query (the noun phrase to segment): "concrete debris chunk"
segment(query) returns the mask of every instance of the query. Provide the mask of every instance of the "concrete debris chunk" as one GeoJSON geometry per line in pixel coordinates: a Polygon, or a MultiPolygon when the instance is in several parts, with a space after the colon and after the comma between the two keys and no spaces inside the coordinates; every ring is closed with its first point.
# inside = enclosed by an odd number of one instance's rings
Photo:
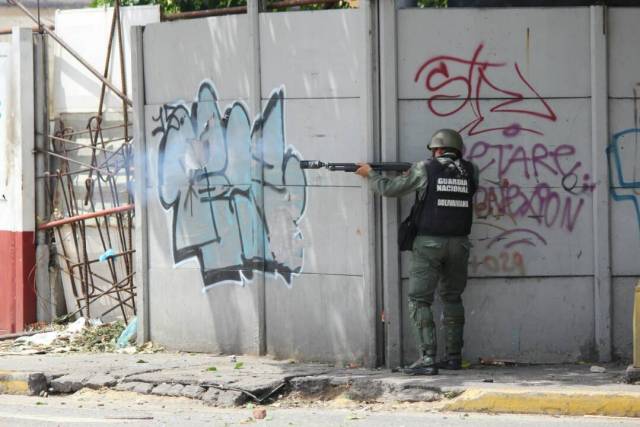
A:
{"type": "Polygon", "coordinates": [[[164,396],[169,395],[170,391],[173,386],[173,384],[166,383],[162,383],[153,388],[153,389],[151,393],[155,395],[159,395],[164,396]]]}
{"type": "Polygon", "coordinates": [[[267,414],[267,412],[265,408],[255,408],[252,414],[253,418],[258,420],[266,418],[267,414]]]}
{"type": "Polygon", "coordinates": [[[112,387],[116,385],[117,381],[113,376],[106,374],[100,374],[89,378],[86,383],[85,386],[92,389],[98,389],[108,387],[112,387]]]}
{"type": "Polygon", "coordinates": [[[194,399],[201,399],[205,392],[206,392],[205,388],[195,385],[188,385],[183,388],[182,392],[182,396],[194,399]]]}
{"type": "Polygon", "coordinates": [[[86,376],[82,374],[69,374],[52,380],[50,384],[52,391],[59,393],[73,393],[83,388],[87,380],[86,376]]]}

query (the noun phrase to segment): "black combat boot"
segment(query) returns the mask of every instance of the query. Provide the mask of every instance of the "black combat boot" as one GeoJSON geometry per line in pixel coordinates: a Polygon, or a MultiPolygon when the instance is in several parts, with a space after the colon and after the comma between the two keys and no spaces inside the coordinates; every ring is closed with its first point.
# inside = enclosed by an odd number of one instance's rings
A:
{"type": "Polygon", "coordinates": [[[438,363],[438,368],[445,370],[460,370],[462,367],[462,359],[460,354],[449,354],[446,359],[438,363]]]}
{"type": "Polygon", "coordinates": [[[421,356],[418,360],[408,367],[404,368],[402,372],[407,375],[438,375],[438,366],[433,356],[421,356]]]}

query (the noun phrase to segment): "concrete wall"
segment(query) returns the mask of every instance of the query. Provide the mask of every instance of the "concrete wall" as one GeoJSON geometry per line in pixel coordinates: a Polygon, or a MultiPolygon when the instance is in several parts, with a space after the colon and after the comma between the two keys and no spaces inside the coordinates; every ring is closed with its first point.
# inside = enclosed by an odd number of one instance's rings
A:
{"type": "Polygon", "coordinates": [[[360,181],[350,174],[304,173],[298,166],[301,157],[334,160],[367,157],[362,120],[363,71],[355,53],[363,50],[360,15],[354,10],[313,13],[261,13],[257,32],[250,15],[224,17],[146,26],[143,38],[147,187],[143,196],[147,206],[150,338],[174,349],[259,353],[263,349],[278,356],[332,360],[339,359],[371,363],[371,332],[368,285],[363,280],[368,237],[362,210],[349,208],[351,202],[359,205],[370,197],[360,181]]]}
{"type": "Polygon", "coordinates": [[[375,363],[382,360],[380,322],[384,316],[386,364],[412,360],[417,353],[405,319],[408,256],[397,257],[394,232],[413,200],[385,201],[377,208],[360,179],[348,174],[298,170],[299,158],[351,161],[366,159],[414,161],[427,157],[426,141],[438,127],[458,128],[466,139],[466,156],[481,167],[480,188],[476,196],[469,287],[465,294],[467,320],[465,358],[492,357],[537,362],[555,362],[630,357],[632,287],[638,277],[640,210],[637,197],[638,57],[630,53],[639,40],[636,9],[567,8],[395,10],[391,1],[381,1],[379,10],[363,1],[359,10],[258,14],[255,10],[247,15],[149,25],[137,34],[137,133],[144,162],[138,165],[139,193],[142,252],[140,282],[147,306],[148,337],[171,348],[232,352],[266,352],[281,357],[375,363]]]}
{"type": "MultiPolygon", "coordinates": [[[[104,72],[113,13],[113,8],[58,10],[55,15],[55,28],[57,35],[93,67],[100,72],[104,72]]],[[[81,113],[97,111],[102,83],[65,50],[54,41],[54,71],[52,81],[53,116],[63,113],[81,113]]],[[[144,25],[161,20],[158,6],[122,7],[122,26],[125,53],[130,51],[130,28],[134,25],[144,25]]],[[[122,87],[120,67],[118,40],[116,35],[107,78],[118,88],[122,87]]],[[[122,101],[108,89],[105,99],[105,111],[117,112],[122,110],[122,101]]],[[[126,88],[131,88],[131,66],[128,60],[129,56],[125,54],[125,72],[127,76],[126,88]]]]}
{"type": "Polygon", "coordinates": [[[35,209],[33,196],[34,190],[34,160],[33,156],[34,140],[33,42],[31,29],[13,28],[11,43],[0,44],[0,255],[1,262],[0,275],[0,333],[10,333],[23,330],[26,325],[36,320],[36,296],[34,290],[35,248],[35,209]]]}
{"type": "Polygon", "coordinates": [[[634,53],[640,40],[640,33],[637,29],[636,24],[640,18],[640,8],[615,8],[609,10],[608,26],[609,30],[609,106],[610,136],[607,154],[611,192],[611,252],[613,285],[613,354],[630,359],[632,350],[632,332],[631,325],[634,287],[640,275],[640,266],[638,262],[640,251],[640,197],[638,191],[640,184],[640,60],[634,53]]]}

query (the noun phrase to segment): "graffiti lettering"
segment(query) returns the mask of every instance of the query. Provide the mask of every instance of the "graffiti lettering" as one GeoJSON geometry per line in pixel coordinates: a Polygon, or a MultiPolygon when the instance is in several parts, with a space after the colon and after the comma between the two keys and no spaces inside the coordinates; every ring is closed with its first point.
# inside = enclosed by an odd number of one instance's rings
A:
{"type": "Polygon", "coordinates": [[[498,218],[506,216],[515,221],[519,218],[531,218],[537,221],[539,225],[547,227],[557,226],[571,232],[574,228],[585,202],[584,199],[575,200],[571,195],[564,196],[554,190],[546,183],[537,184],[530,195],[526,194],[519,185],[510,183],[499,187],[491,187],[479,186],[474,198],[474,210],[478,219],[485,219],[489,217],[498,218]]]}
{"type": "Polygon", "coordinates": [[[226,282],[244,283],[252,279],[255,271],[278,274],[289,287],[293,276],[302,270],[302,234],[297,227],[306,207],[306,176],[299,166],[300,157],[293,147],[285,145],[284,132],[283,89],[273,91],[262,114],[252,124],[244,104],[237,102],[233,103],[220,115],[217,94],[211,83],[203,82],[200,86],[194,103],[165,104],[153,120],[159,124],[152,134],[161,136],[158,148],[158,197],[164,209],[172,213],[172,250],[174,262],[178,263],[191,258],[197,258],[205,287],[226,282]],[[264,204],[258,201],[256,195],[260,188],[264,188],[264,204]],[[263,257],[260,248],[265,248],[263,257]]]}
{"type": "Polygon", "coordinates": [[[635,209],[638,226],[638,231],[640,236],[640,180],[637,179],[637,157],[631,156],[623,156],[622,151],[627,147],[633,147],[635,153],[640,147],[640,128],[631,128],[617,133],[613,135],[612,141],[608,146],[606,150],[609,168],[609,172],[610,190],[612,197],[615,201],[629,201],[633,203],[635,209]]]}
{"type": "Polygon", "coordinates": [[[523,255],[519,252],[515,251],[511,252],[503,251],[498,256],[486,255],[480,259],[477,255],[473,255],[470,259],[469,264],[472,274],[477,274],[483,269],[490,273],[502,273],[518,275],[526,275],[526,269],[523,255]]]}
{"type": "MultiPolygon", "coordinates": [[[[498,68],[506,67],[507,63],[485,61],[480,59],[484,44],[479,44],[469,59],[448,55],[440,55],[429,59],[419,68],[414,77],[414,81],[419,82],[422,78],[429,97],[427,103],[430,111],[440,117],[448,117],[460,112],[466,108],[470,108],[474,118],[459,130],[471,136],[494,131],[503,131],[507,137],[512,130],[511,124],[501,125],[492,125],[488,123],[496,120],[496,116],[517,117],[522,115],[555,122],[557,118],[555,112],[524,77],[517,62],[513,65],[516,75],[523,87],[518,90],[510,90],[499,86],[490,75],[492,71],[498,68]],[[538,109],[530,108],[522,103],[526,98],[529,104],[534,100],[538,103],[538,109]],[[481,99],[485,100],[484,107],[481,99]]],[[[523,127],[517,130],[540,135],[543,133],[535,129],[523,127]]]]}

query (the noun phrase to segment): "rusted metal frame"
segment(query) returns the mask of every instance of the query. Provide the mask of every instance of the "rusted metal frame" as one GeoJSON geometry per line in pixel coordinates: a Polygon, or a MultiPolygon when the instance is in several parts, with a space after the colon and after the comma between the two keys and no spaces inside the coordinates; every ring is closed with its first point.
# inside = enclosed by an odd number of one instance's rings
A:
{"type": "MultiPolygon", "coordinates": [[[[110,258],[107,262],[108,262],[109,270],[111,274],[113,282],[117,282],[118,278],[115,262],[116,261],[110,258]]],[[[127,316],[121,301],[121,296],[119,292],[117,294],[117,298],[120,304],[123,317],[124,321],[128,323],[127,316]]],[[[96,219],[102,244],[104,250],[108,250],[106,247],[98,220],[96,219]]],[[[108,232],[110,227],[109,223],[105,221],[105,227],[108,232]]],[[[121,215],[116,211],[115,215],[117,219],[121,215]]],[[[112,181],[116,178],[110,177],[109,181],[112,181]]],[[[128,249],[126,247],[122,246],[123,251],[128,249]]],[[[99,178],[97,182],[100,182],[99,178]]],[[[120,205],[117,202],[116,205],[120,205]]]]}
{"type": "MultiPolygon", "coordinates": [[[[130,249],[132,250],[123,251],[119,253],[113,255],[109,258],[114,258],[121,257],[127,255],[131,252],[135,252],[135,249],[130,249]]],[[[74,264],[71,266],[75,267],[78,265],[84,264],[88,264],[89,265],[101,262],[99,258],[98,258],[91,260],[86,263],[80,263],[74,264]]]]}
{"type": "MultiPolygon", "coordinates": [[[[67,195],[65,189],[65,181],[59,174],[59,178],[58,182],[62,192],[64,203],[67,208],[67,212],[69,212],[71,208],[70,207],[67,195]]],[[[69,269],[71,271],[68,259],[70,259],[68,255],[62,234],[61,227],[55,228],[58,232],[58,237],[62,246],[64,255],[69,269]]],[[[76,301],[76,306],[81,309],[81,305],[79,299],[78,285],[74,279],[73,275],[71,281],[73,295],[76,301]]],[[[76,249],[76,254],[78,254],[79,250],[77,242],[76,231],[74,227],[71,227],[71,231],[73,238],[73,242],[76,249]]],[[[82,279],[80,279],[80,288],[82,289],[83,285],[82,283],[82,279]]],[[[58,174],[62,173],[58,169],[58,174]]],[[[61,166],[64,167],[65,163],[61,166]]]]}
{"type": "MultiPolygon", "coordinates": [[[[125,303],[129,300],[135,301],[135,294],[132,294],[123,301],[123,304],[125,304],[129,307],[135,310],[135,308],[132,308],[131,305],[125,303]]],[[[113,306],[115,307],[112,307],[102,313],[102,317],[106,315],[117,308],[117,306],[113,306]]]]}
{"type": "Polygon", "coordinates": [[[57,220],[52,221],[42,224],[38,228],[39,230],[43,230],[85,220],[90,219],[102,217],[120,212],[129,211],[134,209],[134,205],[128,204],[126,205],[118,206],[113,208],[81,214],[79,214],[69,217],[57,220]]]}
{"type": "MultiPolygon", "coordinates": [[[[0,35],[8,35],[12,34],[12,28],[4,28],[0,29],[0,35]]],[[[36,26],[32,26],[32,32],[37,33],[41,32],[40,27],[36,26]]],[[[47,28],[53,31],[55,29],[54,25],[46,25],[47,28]]],[[[45,27],[44,25],[41,27],[45,27]]]]}
{"type": "Polygon", "coordinates": [[[233,7],[214,9],[205,10],[188,12],[182,12],[166,15],[163,14],[161,18],[162,21],[173,21],[177,20],[198,18],[207,17],[228,15],[235,14],[243,14],[247,12],[247,6],[236,6],[238,7],[233,7]]]}
{"type": "Polygon", "coordinates": [[[37,150],[37,152],[44,153],[48,155],[56,157],[72,163],[78,164],[86,168],[93,169],[98,171],[106,175],[108,175],[108,173],[100,169],[76,160],[71,158],[51,151],[45,150],[37,150]]]}
{"type": "MultiPolygon", "coordinates": [[[[63,176],[71,175],[70,176],[81,174],[84,173],[88,173],[90,169],[80,169],[72,172],[64,173],[61,175],[63,176]]],[[[43,179],[52,178],[50,174],[45,173],[44,175],[39,175],[34,178],[38,179],[43,179]]]]}
{"type": "Polygon", "coordinates": [[[113,172],[110,172],[108,168],[107,170],[108,174],[103,172],[102,171],[102,167],[108,167],[109,165],[109,161],[114,157],[121,153],[123,149],[124,144],[123,144],[111,153],[109,155],[99,166],[98,164],[98,171],[102,172],[103,173],[101,174],[112,176],[117,174],[113,172]]]}
{"type": "MultiPolygon", "coordinates": [[[[116,305],[101,313],[96,317],[101,317],[106,315],[115,309],[119,307],[116,305]]],[[[73,312],[66,315],[68,317],[72,316],[80,312],[81,314],[85,307],[82,306],[73,312]]],[[[134,296],[136,295],[131,295],[126,298],[123,303],[128,307],[132,307],[130,305],[125,302],[131,299],[136,297],[134,296]]],[[[106,295],[102,295],[95,298],[93,302],[98,299],[105,296],[106,295]]]]}
{"type": "Polygon", "coordinates": [[[322,1],[306,0],[285,0],[277,2],[266,5],[270,9],[279,9],[283,8],[292,7],[312,5],[323,5],[327,6],[332,4],[336,4],[340,2],[340,0],[326,0],[322,1]]]}
{"type": "MultiPolygon", "coordinates": [[[[119,13],[118,8],[114,8],[111,25],[109,38],[105,62],[104,72],[103,74],[105,79],[108,79],[110,61],[114,35],[115,31],[116,19],[116,14],[119,13]]],[[[100,124],[102,120],[103,106],[105,95],[106,89],[106,85],[103,83],[101,87],[101,91],[99,101],[98,114],[99,120],[98,124],[100,124]]]]}
{"type": "MultiPolygon", "coordinates": [[[[100,298],[107,296],[113,299],[113,297],[109,294],[113,291],[108,290],[94,297],[92,302],[94,302],[100,298]]],[[[126,302],[137,295],[133,294],[127,297],[123,300],[123,304],[132,309],[132,306],[126,302]]],[[[116,305],[105,311],[101,313],[98,317],[102,317],[115,309],[119,307],[116,305]]],[[[67,314],[67,316],[72,316],[83,310],[84,306],[80,305],[77,310],[71,313],[67,314]]],[[[70,274],[66,270],[65,273],[70,274]]]]}
{"type": "MultiPolygon", "coordinates": [[[[126,150],[127,154],[125,158],[126,163],[125,168],[127,188],[128,199],[129,205],[134,203],[133,197],[129,189],[130,189],[129,185],[132,181],[131,176],[131,164],[130,160],[132,159],[131,146],[130,144],[127,144],[126,150]]],[[[129,264],[133,272],[135,270],[134,265],[134,253],[135,251],[133,243],[133,211],[127,212],[128,229],[129,247],[132,250],[129,256],[129,264]]],[[[129,281],[129,285],[132,291],[134,291],[134,286],[133,277],[132,275],[129,281]]],[[[136,309],[135,298],[133,301],[135,311],[136,309]]]]}
{"type": "MultiPolygon", "coordinates": [[[[89,145],[77,142],[72,140],[59,137],[55,136],[49,135],[49,138],[59,142],[76,145],[80,147],[80,149],[83,148],[91,149],[92,147],[89,145]]],[[[114,151],[104,148],[96,147],[97,150],[109,153],[114,153],[114,151]]],[[[106,141],[108,142],[117,141],[122,139],[123,138],[118,138],[118,139],[106,141]]]]}
{"type": "MultiPolygon", "coordinates": [[[[117,280],[117,273],[115,264],[115,260],[109,260],[109,268],[114,282],[118,281],[117,280]]],[[[110,247],[113,247],[110,236],[110,225],[105,222],[105,226],[108,237],[110,247]]],[[[101,241],[105,250],[107,249],[102,232],[99,224],[98,224],[101,241]]],[[[107,180],[112,186],[115,179],[113,176],[109,176],[107,180]]],[[[122,307],[122,312],[125,323],[127,320],[126,313],[122,307]]],[[[104,196],[100,190],[101,199],[104,207],[104,196]]],[[[126,264],[126,256],[125,259],[125,270],[128,274],[129,270],[126,264]]],[[[118,200],[114,198],[114,203],[116,206],[119,205],[118,200]]],[[[123,250],[127,250],[127,246],[121,245],[123,250]]],[[[116,213],[116,221],[121,216],[117,213],[116,213]]],[[[119,232],[122,224],[118,223],[118,230],[119,232]]],[[[98,179],[98,184],[101,189],[100,179],[98,179]]],[[[118,293],[118,301],[120,301],[120,296],[118,293]]]]}
{"type": "MultiPolygon", "coordinates": [[[[247,6],[238,6],[236,7],[221,8],[187,12],[182,12],[166,15],[162,15],[162,21],[170,21],[208,17],[247,13],[247,6]]],[[[324,5],[337,4],[341,0],[290,0],[273,3],[267,5],[268,9],[280,9],[290,7],[313,5],[324,5]]]]}
{"type": "MultiPolygon", "coordinates": [[[[115,94],[126,102],[129,106],[133,105],[132,101],[105,78],[73,49],[65,42],[53,31],[43,26],[42,30],[55,40],[59,44],[70,54],[77,60],[89,71],[112,90],[115,94]]],[[[25,7],[17,0],[7,0],[8,3],[19,8],[32,20],[37,23],[37,18],[25,7]]]]}
{"type": "MultiPolygon", "coordinates": [[[[70,225],[78,259],[79,261],[83,256],[85,261],[89,258],[86,247],[86,236],[83,222],[78,223],[72,222],[70,225]],[[80,242],[77,236],[80,235],[80,242]]],[[[63,180],[67,187],[68,196],[63,192],[67,206],[67,212],[72,216],[78,215],[77,199],[74,188],[74,184],[70,176],[65,176],[63,180]]],[[[89,289],[89,269],[86,265],[84,268],[80,267],[80,282],[82,293],[81,297],[88,301],[89,289]]],[[[87,303],[86,310],[86,316],[91,318],[90,307],[87,303]]],[[[68,170],[69,168],[69,159],[62,165],[68,170]]],[[[66,146],[63,146],[63,152],[68,159],[68,155],[66,151],[66,146]]]]}
{"type": "MultiPolygon", "coordinates": [[[[116,214],[116,220],[119,228],[117,228],[120,240],[120,243],[123,249],[127,249],[130,247],[127,244],[126,236],[124,232],[124,228],[123,219],[121,214],[116,214]]],[[[112,195],[118,205],[119,203],[119,199],[117,191],[117,187],[113,179],[110,179],[110,184],[112,195]]],[[[132,271],[132,267],[133,263],[131,262],[132,258],[126,256],[123,260],[125,265],[125,271],[129,272],[132,271]]],[[[131,222],[129,221],[127,225],[131,228],[131,222]]]]}
{"type": "MultiPolygon", "coordinates": [[[[85,134],[93,131],[95,129],[85,129],[77,131],[73,131],[67,134],[69,137],[74,136],[85,134]]],[[[132,124],[128,124],[124,123],[122,124],[109,126],[107,127],[101,127],[101,130],[111,130],[127,126],[132,126],[132,124]]],[[[72,130],[74,129],[68,128],[72,130]]]]}
{"type": "MultiPolygon", "coordinates": [[[[117,13],[115,16],[117,19],[117,25],[118,39],[120,58],[121,85],[122,91],[126,97],[127,95],[126,73],[125,66],[124,41],[123,37],[122,28],[120,9],[121,0],[116,0],[115,2],[117,13]]],[[[127,103],[123,99],[123,113],[124,123],[128,123],[128,107],[127,103]]],[[[129,141],[128,127],[125,127],[125,140],[129,141]]]]}

